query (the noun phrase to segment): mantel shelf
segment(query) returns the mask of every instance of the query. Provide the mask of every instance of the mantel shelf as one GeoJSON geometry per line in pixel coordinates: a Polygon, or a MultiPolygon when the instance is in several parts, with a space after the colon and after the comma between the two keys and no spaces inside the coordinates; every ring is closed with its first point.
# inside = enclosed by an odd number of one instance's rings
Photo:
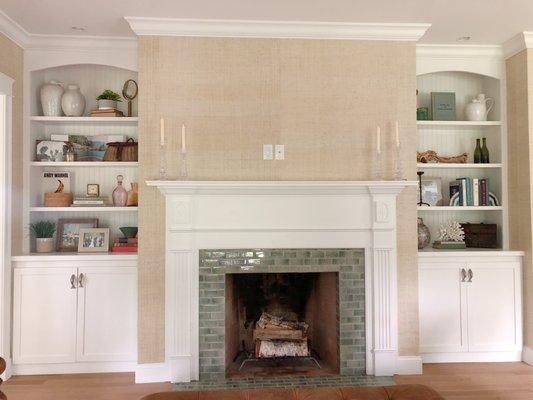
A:
{"type": "Polygon", "coordinates": [[[417,206],[418,211],[428,212],[451,211],[502,211],[504,207],[500,206],[429,206],[431,207],[425,206],[417,206]]]}

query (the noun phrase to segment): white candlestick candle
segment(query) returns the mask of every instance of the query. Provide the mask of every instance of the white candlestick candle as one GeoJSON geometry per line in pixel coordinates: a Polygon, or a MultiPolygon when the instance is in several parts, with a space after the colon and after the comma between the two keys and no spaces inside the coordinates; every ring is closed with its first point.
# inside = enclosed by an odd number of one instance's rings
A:
{"type": "Polygon", "coordinates": [[[165,142],[164,123],[164,119],[162,117],[160,120],[160,145],[163,146],[164,146],[165,142]]]}
{"type": "Polygon", "coordinates": [[[398,147],[400,146],[399,135],[399,124],[397,120],[395,123],[395,131],[396,143],[396,147],[398,147]]]}
{"type": "Polygon", "coordinates": [[[377,153],[380,154],[381,152],[381,146],[380,141],[381,131],[379,125],[377,128],[377,153]]]}
{"type": "Polygon", "coordinates": [[[182,124],[182,144],[181,151],[182,153],[186,153],[186,131],[185,124],[182,124]]]}

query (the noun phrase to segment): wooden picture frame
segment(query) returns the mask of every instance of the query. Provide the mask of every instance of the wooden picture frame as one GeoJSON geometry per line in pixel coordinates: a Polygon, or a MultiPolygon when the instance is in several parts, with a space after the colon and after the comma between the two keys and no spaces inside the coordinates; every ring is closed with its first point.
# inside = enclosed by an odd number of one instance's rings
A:
{"type": "Polygon", "coordinates": [[[59,218],[57,226],[56,249],[59,252],[76,252],[78,249],[79,230],[83,228],[98,228],[98,218],[59,218]]]}
{"type": "Polygon", "coordinates": [[[109,252],[109,240],[110,232],[109,228],[82,228],[79,232],[78,248],[78,252],[82,253],[105,252],[109,252]]]}

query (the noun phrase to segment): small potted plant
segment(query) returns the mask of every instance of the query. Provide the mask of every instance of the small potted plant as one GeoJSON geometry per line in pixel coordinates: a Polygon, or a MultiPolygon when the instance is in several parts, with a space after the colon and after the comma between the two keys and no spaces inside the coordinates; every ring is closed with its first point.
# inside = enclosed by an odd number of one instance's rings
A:
{"type": "Polygon", "coordinates": [[[99,95],[96,99],[98,103],[98,110],[109,110],[117,108],[117,102],[121,102],[121,96],[112,90],[106,89],[99,95]]]}
{"type": "Polygon", "coordinates": [[[52,221],[38,221],[30,224],[30,228],[32,232],[36,238],[36,249],[37,253],[48,253],[54,251],[54,241],[53,237],[56,230],[56,224],[52,221]]]}

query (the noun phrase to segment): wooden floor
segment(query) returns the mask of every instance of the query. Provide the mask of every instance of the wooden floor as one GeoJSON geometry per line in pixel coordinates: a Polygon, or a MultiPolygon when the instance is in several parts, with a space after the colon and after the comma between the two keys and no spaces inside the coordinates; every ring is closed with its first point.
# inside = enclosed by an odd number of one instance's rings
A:
{"type": "MultiPolygon", "coordinates": [[[[494,363],[492,364],[425,364],[424,369],[424,374],[417,376],[395,376],[396,383],[418,383],[430,386],[435,389],[448,400],[533,400],[533,368],[523,363],[494,363]]],[[[137,400],[147,394],[170,390],[171,384],[133,384],[133,374],[125,373],[116,374],[94,374],[43,376],[27,376],[15,377],[4,383],[2,388],[9,400],[137,400]]]]}

